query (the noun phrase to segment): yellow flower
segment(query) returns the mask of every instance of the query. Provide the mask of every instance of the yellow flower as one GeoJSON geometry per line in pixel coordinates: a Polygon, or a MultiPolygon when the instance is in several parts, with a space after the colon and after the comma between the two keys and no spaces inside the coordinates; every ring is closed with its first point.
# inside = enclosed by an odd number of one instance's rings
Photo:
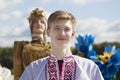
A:
{"type": "Polygon", "coordinates": [[[108,53],[104,52],[103,55],[100,55],[98,56],[100,60],[104,62],[104,63],[108,62],[108,61],[113,54],[113,52],[108,53]]]}
{"type": "Polygon", "coordinates": [[[84,57],[84,54],[80,52],[78,52],[78,56],[83,57],[84,57]]]}

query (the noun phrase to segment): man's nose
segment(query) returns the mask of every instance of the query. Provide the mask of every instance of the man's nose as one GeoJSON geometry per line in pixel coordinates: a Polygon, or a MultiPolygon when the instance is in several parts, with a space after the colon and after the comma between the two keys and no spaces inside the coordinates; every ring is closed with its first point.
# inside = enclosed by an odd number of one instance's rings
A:
{"type": "Polygon", "coordinates": [[[65,31],[63,30],[62,29],[60,34],[62,35],[65,35],[65,31]]]}

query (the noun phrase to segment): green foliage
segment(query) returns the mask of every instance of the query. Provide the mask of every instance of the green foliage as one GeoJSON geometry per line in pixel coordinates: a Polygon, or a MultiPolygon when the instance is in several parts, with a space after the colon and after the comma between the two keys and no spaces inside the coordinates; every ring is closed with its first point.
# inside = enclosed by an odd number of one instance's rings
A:
{"type": "MultiPolygon", "coordinates": [[[[113,47],[113,45],[117,47],[115,48],[120,48],[120,42],[102,42],[104,43],[94,44],[93,43],[93,48],[96,52],[98,55],[103,54],[104,50],[104,48],[108,45],[112,45],[113,47]]],[[[71,50],[74,55],[75,55],[79,52],[75,47],[71,47],[71,50]]]]}
{"type": "Polygon", "coordinates": [[[93,48],[96,52],[96,53],[100,55],[101,54],[103,54],[104,50],[104,48],[108,45],[112,45],[113,47],[113,45],[117,47],[115,48],[120,48],[120,42],[102,42],[104,43],[94,44],[93,43],[93,48]]]}
{"type": "Polygon", "coordinates": [[[75,55],[79,52],[78,51],[76,48],[72,47],[71,48],[72,54],[75,55]]]}
{"type": "Polygon", "coordinates": [[[1,65],[10,69],[13,69],[13,48],[9,48],[8,47],[4,48],[0,48],[0,63],[1,65]]]}

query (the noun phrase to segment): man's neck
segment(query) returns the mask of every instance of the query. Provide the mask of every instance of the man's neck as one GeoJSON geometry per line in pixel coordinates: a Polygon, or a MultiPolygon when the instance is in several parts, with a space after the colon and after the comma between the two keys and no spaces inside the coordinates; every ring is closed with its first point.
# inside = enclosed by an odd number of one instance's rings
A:
{"type": "Polygon", "coordinates": [[[61,47],[61,49],[56,47],[52,47],[51,50],[51,54],[55,55],[58,60],[62,60],[64,57],[72,54],[70,48],[68,47],[62,49],[61,47]]]}

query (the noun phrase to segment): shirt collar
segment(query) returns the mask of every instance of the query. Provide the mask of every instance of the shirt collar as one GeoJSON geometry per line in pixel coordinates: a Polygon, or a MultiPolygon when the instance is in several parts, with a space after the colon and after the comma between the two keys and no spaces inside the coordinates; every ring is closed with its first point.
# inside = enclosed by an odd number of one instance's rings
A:
{"type": "MultiPolygon", "coordinates": [[[[63,59],[64,62],[70,62],[73,58],[72,54],[65,56],[63,59]]],[[[51,63],[52,62],[57,62],[58,60],[55,55],[51,54],[50,55],[49,59],[51,63]]]]}

